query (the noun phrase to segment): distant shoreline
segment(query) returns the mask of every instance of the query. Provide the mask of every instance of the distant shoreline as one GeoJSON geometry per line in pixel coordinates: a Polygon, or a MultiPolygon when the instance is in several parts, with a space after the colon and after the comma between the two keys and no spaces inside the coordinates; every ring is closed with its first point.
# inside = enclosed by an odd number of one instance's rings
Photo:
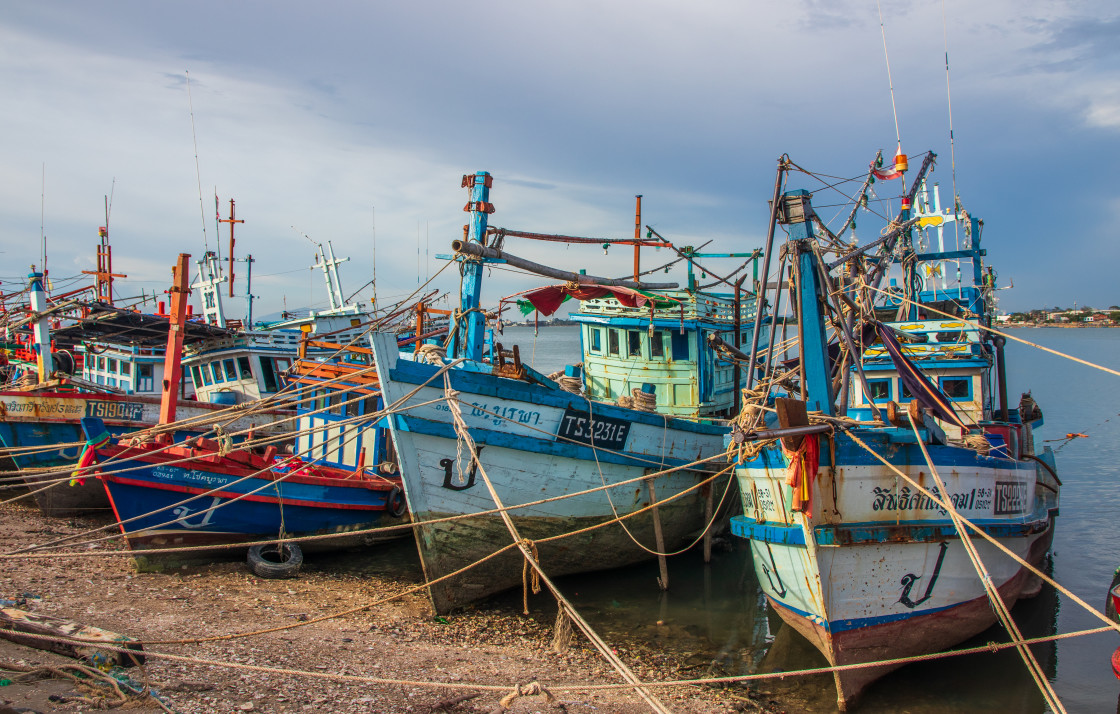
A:
{"type": "Polygon", "coordinates": [[[1109,324],[1075,323],[1043,323],[1018,322],[1014,323],[999,323],[999,326],[1006,328],[1016,328],[1020,327],[1041,328],[1083,329],[1104,329],[1120,327],[1120,325],[1109,324]]]}

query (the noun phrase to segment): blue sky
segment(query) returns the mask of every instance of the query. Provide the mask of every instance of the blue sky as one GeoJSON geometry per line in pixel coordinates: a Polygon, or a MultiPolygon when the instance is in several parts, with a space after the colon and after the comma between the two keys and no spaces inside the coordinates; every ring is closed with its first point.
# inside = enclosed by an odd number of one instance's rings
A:
{"type": "MultiPolygon", "coordinates": [[[[896,136],[875,2],[496,2],[486,3],[68,2],[9,4],[0,28],[0,70],[6,79],[0,119],[5,171],[0,175],[1,289],[13,289],[40,255],[40,228],[47,235],[50,273],[58,282],[91,267],[106,195],[113,189],[111,232],[120,296],[166,288],[177,252],[202,253],[204,237],[214,247],[213,193],[238,203],[238,253],[252,252],[257,315],[287,307],[323,306],[325,295],[309,236],[351,259],[340,271],[347,294],[371,278],[375,250],[380,300],[404,297],[432,272],[465,221],[460,175],[486,169],[495,176],[493,226],[610,238],[632,236],[634,195],[643,193],[644,219],[677,244],[710,243],[708,250],[743,251],[763,244],[776,157],[786,152],[801,165],[838,176],[857,176],[878,149],[893,155],[896,136]],[[197,178],[185,71],[190,72],[199,168],[197,178]]],[[[886,2],[882,5],[903,146],[912,157],[932,148],[940,157],[935,177],[947,197],[952,182],[944,60],[946,29],[950,56],[958,189],[967,209],[986,220],[985,245],[1004,285],[1002,308],[1120,304],[1116,213],[1120,207],[1120,10],[1107,2],[886,2]]],[[[628,252],[517,242],[509,251],[554,266],[616,276],[631,270],[628,252]]],[[[495,271],[486,287],[486,301],[545,281],[495,271]]],[[[456,290],[458,281],[445,272],[437,285],[456,290]]]]}

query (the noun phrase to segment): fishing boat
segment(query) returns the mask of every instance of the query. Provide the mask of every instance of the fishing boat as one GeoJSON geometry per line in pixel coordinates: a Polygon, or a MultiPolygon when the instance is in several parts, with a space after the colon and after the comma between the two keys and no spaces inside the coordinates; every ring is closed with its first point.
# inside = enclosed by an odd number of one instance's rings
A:
{"type": "Polygon", "coordinates": [[[989,331],[995,314],[995,274],[983,264],[982,222],[955,205],[946,210],[928,199],[927,176],[935,158],[931,151],[907,187],[908,161],[901,153],[886,171],[872,164],[846,225],[835,233],[813,212],[811,194],[802,188],[779,192],[794,164],[780,161],[767,248],[769,257],[777,225],[788,231],[780,273],[790,276],[789,298],[799,337],[798,351],[788,362],[773,354],[750,362],[757,397],[747,401],[731,439],[745,514],[732,519],[732,532],[750,540],[757,576],[770,604],[786,623],[811,641],[832,664],[840,709],[849,708],[867,686],[901,664],[894,662],[863,668],[842,667],[938,652],[991,627],[1017,599],[1037,594],[1042,583],[1023,564],[1039,565],[1051,544],[1060,486],[1051,449],[1035,452],[1033,430],[1043,424],[1041,412],[1026,393],[1018,408],[1008,407],[1002,338],[989,331]],[[874,179],[902,179],[901,210],[881,238],[860,248],[841,239],[874,179]],[[932,243],[935,231],[955,220],[965,234],[964,245],[952,250],[932,243]],[[940,279],[956,261],[973,264],[963,283],[947,287],[940,279]],[[774,427],[785,430],[785,438],[766,441],[760,431],[774,427]],[[880,290],[894,263],[898,280],[880,290]],[[1008,558],[985,535],[1016,554],[1008,558]]]}
{"type": "MultiPolygon", "coordinates": [[[[380,463],[387,439],[375,423],[380,419],[378,393],[356,382],[355,375],[374,371],[339,356],[336,361],[309,362],[301,371],[295,397],[299,404],[299,455],[279,456],[276,445],[240,447],[203,437],[176,444],[166,433],[142,442],[113,439],[101,419],[83,418],[86,446],[78,465],[81,472],[96,466],[96,477],[102,482],[130,549],[141,549],[215,545],[276,538],[282,545],[283,561],[267,562],[256,549],[249,550],[250,564],[259,575],[281,575],[286,562],[298,564],[303,554],[288,539],[332,535],[311,541],[314,548],[338,548],[373,543],[402,535],[401,531],[377,532],[379,526],[402,524],[407,510],[398,472],[380,463]],[[342,467],[338,460],[355,450],[361,454],[355,466],[342,467]],[[317,453],[316,434],[329,434],[321,443],[317,453]],[[367,448],[374,468],[367,468],[367,448]]],[[[178,406],[176,381],[182,373],[173,365],[162,395],[161,422],[173,420],[178,406]]],[[[177,329],[168,332],[167,354],[178,354],[177,329]]],[[[176,326],[182,326],[181,307],[173,306],[172,313],[181,316],[176,326]]],[[[184,270],[187,256],[180,256],[180,267],[184,270]]]]}
{"type": "MultiPolygon", "coordinates": [[[[69,354],[54,349],[49,319],[35,319],[30,324],[34,339],[30,349],[36,361],[36,381],[17,390],[0,391],[0,444],[24,476],[40,509],[49,516],[66,517],[110,508],[103,489],[97,482],[70,483],[69,469],[78,458],[84,444],[80,421],[84,417],[102,418],[111,434],[120,435],[155,426],[159,421],[161,402],[159,395],[124,394],[118,389],[77,379],[63,369],[56,369],[56,358],[69,354]]],[[[134,346],[138,355],[158,348],[164,355],[163,345],[168,341],[169,316],[113,309],[101,304],[92,304],[77,327],[61,328],[65,330],[78,330],[101,341],[134,346]]],[[[232,412],[224,405],[185,400],[178,411],[183,423],[172,431],[181,439],[202,434],[218,422],[227,433],[255,430],[260,436],[290,432],[292,411],[265,407],[251,412],[232,412]]],[[[43,273],[33,272],[29,277],[30,305],[35,313],[42,314],[48,309],[43,273]]],[[[184,341],[212,339],[220,329],[193,321],[186,321],[183,329],[184,341]]]]}
{"type": "Polygon", "coordinates": [[[382,535],[365,532],[376,527],[405,523],[406,510],[399,476],[386,476],[373,469],[344,469],[291,457],[278,456],[276,447],[269,446],[260,453],[247,449],[225,450],[217,440],[199,438],[176,444],[167,439],[135,444],[109,436],[101,419],[85,418],[82,423],[97,471],[129,547],[134,550],[235,543],[274,538],[283,539],[362,532],[353,536],[312,541],[310,549],[335,549],[379,542],[401,534],[382,535]]]}
{"type": "MultiPolygon", "coordinates": [[[[343,344],[365,343],[371,315],[360,304],[344,302],[337,266],[344,260],[336,259],[329,240],[326,247],[319,245],[316,267],[322,270],[327,286],[329,308],[298,315],[286,313],[281,320],[252,324],[251,293],[246,321],[230,319],[226,315],[220,285],[231,280],[223,272],[219,256],[213,251],[206,252],[198,262],[199,278],[193,287],[199,289],[203,320],[210,325],[233,328],[225,338],[192,345],[184,353],[183,364],[199,401],[230,405],[252,402],[275,395],[284,389],[287,373],[296,359],[301,341],[308,335],[343,344]]],[[[312,350],[312,355],[330,353],[312,350]]]]}
{"type": "MultiPolygon", "coordinates": [[[[394,444],[433,605],[441,613],[522,583],[521,556],[514,551],[494,554],[515,541],[529,540],[544,572],[552,575],[610,569],[687,547],[711,531],[730,481],[707,461],[719,456],[728,427],[718,416],[733,405],[732,364],[716,365],[702,337],[706,330],[731,330],[752,320],[753,301],[715,297],[698,290],[670,293],[678,284],[656,284],[567,273],[523,260],[501,249],[501,239],[514,231],[488,231],[490,174],[482,172],[464,177],[471,223],[464,240],[453,243],[463,276],[461,302],[447,344],[447,362],[438,346],[425,344],[408,353],[399,349],[394,334],[379,333],[373,336],[373,353],[394,444]],[[576,365],[551,378],[522,363],[518,348],[509,349],[488,334],[480,300],[483,267],[494,261],[571,282],[519,296],[547,316],[568,298],[586,301],[581,312],[585,372],[576,365]],[[493,510],[508,507],[512,529],[493,510]],[[710,366],[709,379],[697,379],[701,364],[710,366]],[[620,374],[621,365],[629,365],[630,377],[620,374]]],[[[654,245],[637,236],[627,245],[654,245]]]]}

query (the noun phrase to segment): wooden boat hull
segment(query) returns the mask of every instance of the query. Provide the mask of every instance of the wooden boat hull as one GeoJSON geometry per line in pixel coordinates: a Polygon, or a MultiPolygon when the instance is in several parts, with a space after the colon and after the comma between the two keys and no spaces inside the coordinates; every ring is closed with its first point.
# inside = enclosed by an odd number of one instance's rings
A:
{"type": "MultiPolygon", "coordinates": [[[[438,401],[445,395],[440,367],[401,359],[392,335],[375,335],[374,348],[385,404],[397,406],[389,421],[426,574],[430,582],[472,565],[513,542],[510,534],[497,513],[433,524],[428,521],[480,513],[496,507],[484,479],[488,478],[523,538],[533,541],[544,572],[553,575],[611,569],[653,557],[656,550],[651,510],[626,520],[626,530],[617,523],[590,529],[644,508],[651,503],[647,484],[642,479],[597,492],[564,498],[576,493],[634,479],[720,453],[725,429],[602,404],[589,404],[583,397],[543,386],[462,369],[447,369],[447,376],[463,405],[463,418],[477,449],[476,462],[459,441],[448,405],[438,401]],[[560,438],[565,422],[593,409],[598,431],[612,446],[597,449],[576,440],[560,438]]],[[[707,500],[712,493],[716,504],[729,483],[726,475],[700,488],[712,475],[697,466],[653,478],[657,501],[678,497],[658,507],[666,550],[675,551],[690,544],[704,531],[707,500]]],[[[522,582],[522,556],[512,550],[429,587],[435,611],[443,613],[474,600],[514,587],[522,582]]]]}
{"type": "MultiPolygon", "coordinates": [[[[108,447],[97,450],[100,459],[110,459],[123,453],[123,459],[103,462],[100,477],[131,549],[201,546],[278,538],[282,531],[288,537],[343,533],[405,523],[405,519],[389,515],[386,502],[397,497],[390,484],[381,479],[371,480],[306,477],[268,470],[255,476],[256,469],[207,465],[202,458],[188,465],[169,464],[166,456],[160,455],[138,459],[125,447],[108,447]]],[[[407,531],[396,531],[391,534],[362,534],[346,539],[330,539],[311,543],[309,549],[334,549],[372,543],[406,535],[407,531]]]]}
{"type": "MultiPolygon", "coordinates": [[[[119,436],[156,425],[159,417],[159,400],[150,397],[72,393],[47,393],[37,394],[6,392],[0,395],[0,442],[6,449],[34,449],[9,454],[19,470],[45,469],[54,473],[26,476],[24,480],[33,491],[37,506],[48,516],[65,517],[106,510],[110,507],[104,488],[96,479],[86,479],[83,484],[68,485],[68,474],[80,456],[85,440],[80,424],[82,417],[95,416],[103,420],[110,435],[119,436]],[[58,482],[55,487],[42,489],[43,482],[58,482]]],[[[291,425],[282,421],[292,416],[291,411],[273,410],[239,417],[229,424],[221,406],[188,401],[179,403],[178,412],[180,419],[196,419],[197,428],[175,431],[175,439],[182,440],[197,435],[210,427],[210,422],[198,417],[220,418],[229,432],[254,428],[260,433],[289,431],[291,425]]]]}
{"type": "MultiPolygon", "coordinates": [[[[737,471],[746,515],[732,521],[733,533],[750,538],[756,573],[771,605],[784,621],[811,641],[834,666],[888,660],[940,651],[983,631],[997,621],[981,582],[948,515],[843,435],[836,435],[836,476],[829,474],[827,449],[817,479],[811,516],[788,508],[793,493],[786,483],[788,458],[773,448],[737,471]]],[[[1031,462],[989,457],[959,447],[929,446],[931,456],[957,509],[1021,558],[1037,567],[1049,549],[1058,501],[1044,471],[1031,462]]],[[[1007,605],[1038,592],[1037,577],[988,542],[973,534],[974,546],[1007,605]]],[[[840,708],[846,708],[872,682],[900,665],[842,670],[834,674],[840,708]]],[[[879,443],[878,451],[920,483],[932,488],[934,484],[917,444],[879,443]]]]}

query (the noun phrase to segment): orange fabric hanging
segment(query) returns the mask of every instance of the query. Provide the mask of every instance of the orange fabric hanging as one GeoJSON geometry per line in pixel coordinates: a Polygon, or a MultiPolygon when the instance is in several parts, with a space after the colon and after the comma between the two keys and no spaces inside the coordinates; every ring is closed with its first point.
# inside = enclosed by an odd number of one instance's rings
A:
{"type": "Polygon", "coordinates": [[[804,512],[808,517],[812,518],[812,486],[819,469],[819,443],[816,435],[808,435],[803,438],[802,446],[796,451],[787,450],[783,444],[782,448],[783,452],[790,461],[786,483],[792,487],[792,510],[804,512]]]}

